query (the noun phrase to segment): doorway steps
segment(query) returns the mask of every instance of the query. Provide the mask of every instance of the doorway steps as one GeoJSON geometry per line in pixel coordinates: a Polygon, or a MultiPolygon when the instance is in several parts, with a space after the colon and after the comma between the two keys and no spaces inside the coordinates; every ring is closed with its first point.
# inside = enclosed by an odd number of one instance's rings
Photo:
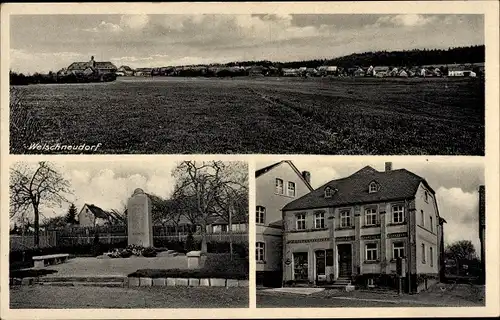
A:
{"type": "Polygon", "coordinates": [[[332,283],[327,283],[318,285],[327,289],[332,289],[345,290],[347,286],[351,285],[351,280],[348,278],[339,278],[332,283]]]}

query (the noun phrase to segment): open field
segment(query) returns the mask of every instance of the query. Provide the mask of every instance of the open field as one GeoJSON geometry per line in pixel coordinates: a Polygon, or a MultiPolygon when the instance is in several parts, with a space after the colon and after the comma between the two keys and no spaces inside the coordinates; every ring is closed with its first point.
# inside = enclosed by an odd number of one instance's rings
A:
{"type": "Polygon", "coordinates": [[[11,153],[49,153],[54,151],[30,150],[26,147],[35,142],[51,144],[57,143],[75,145],[85,143],[89,145],[103,144],[96,153],[211,153],[334,154],[411,154],[484,155],[485,142],[484,125],[485,121],[484,80],[440,78],[384,79],[365,78],[345,79],[250,78],[219,79],[184,78],[122,78],[113,83],[35,85],[14,88],[22,104],[33,112],[30,116],[37,125],[38,133],[23,137],[11,136],[11,153]]]}

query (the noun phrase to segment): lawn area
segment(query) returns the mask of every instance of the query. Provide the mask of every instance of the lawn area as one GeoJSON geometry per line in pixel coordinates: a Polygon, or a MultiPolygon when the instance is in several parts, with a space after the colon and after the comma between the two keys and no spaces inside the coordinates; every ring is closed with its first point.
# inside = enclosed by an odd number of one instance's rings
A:
{"type": "Polygon", "coordinates": [[[23,106],[29,109],[38,132],[30,137],[11,136],[11,153],[41,153],[28,150],[22,146],[37,142],[46,143],[102,145],[96,153],[212,153],[337,154],[429,154],[456,155],[484,155],[484,126],[485,104],[483,79],[383,79],[363,78],[341,79],[238,78],[232,79],[170,78],[137,79],[131,78],[108,83],[40,85],[13,87],[23,106]]]}
{"type": "Polygon", "coordinates": [[[79,286],[71,287],[45,286],[36,285],[32,286],[21,286],[10,288],[10,308],[17,309],[45,308],[50,309],[75,308],[202,308],[248,308],[248,288],[190,287],[156,287],[126,288],[92,287],[79,286]]]}

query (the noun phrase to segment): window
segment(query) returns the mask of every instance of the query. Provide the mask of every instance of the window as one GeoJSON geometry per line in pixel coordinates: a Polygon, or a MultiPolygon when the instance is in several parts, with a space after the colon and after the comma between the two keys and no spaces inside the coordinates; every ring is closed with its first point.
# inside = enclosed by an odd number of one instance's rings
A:
{"type": "Polygon", "coordinates": [[[315,228],[318,229],[325,228],[325,214],[323,213],[316,213],[315,216],[315,228]]]}
{"type": "Polygon", "coordinates": [[[288,191],[288,196],[295,197],[295,183],[293,182],[288,182],[288,186],[287,193],[288,191]]]}
{"type": "Polygon", "coordinates": [[[378,191],[378,187],[376,182],[371,182],[369,186],[369,193],[373,193],[378,191]]]}
{"type": "Polygon", "coordinates": [[[351,220],[350,211],[343,211],[341,212],[340,213],[340,227],[350,227],[351,225],[351,220]]]}
{"type": "Polygon", "coordinates": [[[256,261],[259,261],[264,262],[265,252],[265,243],[263,242],[257,242],[256,245],[256,261]]]}
{"type": "Polygon", "coordinates": [[[299,230],[305,230],[306,228],[305,214],[298,214],[296,217],[296,229],[299,230]]]}
{"type": "Polygon", "coordinates": [[[256,223],[259,224],[264,224],[265,222],[265,214],[266,210],[265,207],[261,206],[257,206],[256,209],[256,223]]]}
{"type": "Polygon", "coordinates": [[[425,245],[423,242],[421,246],[422,258],[422,263],[425,264],[426,262],[426,256],[425,245]]]}
{"type": "Polygon", "coordinates": [[[433,251],[433,247],[429,247],[429,254],[430,266],[433,267],[434,262],[433,251]]]}
{"type": "Polygon", "coordinates": [[[404,242],[394,242],[393,245],[393,259],[403,258],[405,257],[404,250],[404,242]]]}
{"type": "Polygon", "coordinates": [[[366,260],[369,261],[375,261],[377,260],[378,252],[377,244],[375,243],[369,243],[367,244],[366,245],[366,260]]]}
{"type": "Polygon", "coordinates": [[[367,209],[365,212],[365,225],[369,226],[372,225],[376,225],[377,223],[377,210],[374,208],[370,208],[372,209],[367,209]]]}
{"type": "Polygon", "coordinates": [[[425,226],[425,219],[424,212],[425,211],[421,210],[421,224],[424,228],[425,226]]]}
{"type": "Polygon", "coordinates": [[[333,191],[330,187],[326,187],[325,190],[325,198],[331,198],[333,195],[333,191]]]}
{"type": "Polygon", "coordinates": [[[278,178],[276,178],[276,180],[275,193],[279,194],[283,194],[284,190],[283,189],[283,180],[278,178]]]}
{"type": "Polygon", "coordinates": [[[430,216],[430,231],[433,232],[434,232],[433,223],[433,218],[434,217],[430,216]]]}
{"type": "Polygon", "coordinates": [[[427,203],[428,201],[428,197],[429,199],[428,193],[426,190],[424,193],[424,198],[427,203]]]}
{"type": "Polygon", "coordinates": [[[401,205],[395,205],[397,206],[392,206],[392,213],[393,223],[403,223],[404,221],[404,207],[401,205]]]}

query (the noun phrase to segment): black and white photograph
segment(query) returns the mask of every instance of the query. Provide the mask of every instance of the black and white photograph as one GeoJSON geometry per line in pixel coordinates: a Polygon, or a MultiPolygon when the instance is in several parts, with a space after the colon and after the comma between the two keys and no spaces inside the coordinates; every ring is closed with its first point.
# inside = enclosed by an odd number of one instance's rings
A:
{"type": "Polygon", "coordinates": [[[248,318],[253,319],[302,318],[455,317],[498,316],[500,311],[499,202],[500,185],[499,2],[486,0],[437,1],[161,2],[137,3],[2,3],[1,8],[0,208],[2,212],[0,224],[0,319],[248,318]]]}
{"type": "Polygon", "coordinates": [[[404,154],[417,155],[485,155],[485,23],[483,14],[316,14],[299,14],[18,14],[9,16],[10,38],[10,154],[281,154],[370,155],[404,154]]]}
{"type": "Polygon", "coordinates": [[[9,260],[10,308],[14,309],[149,308],[248,308],[249,290],[248,229],[248,170],[246,162],[198,161],[173,162],[164,159],[156,162],[114,161],[59,162],[14,162],[10,169],[10,245],[9,260]]]}
{"type": "Polygon", "coordinates": [[[462,161],[425,160],[421,161],[343,160],[329,161],[285,160],[271,163],[259,162],[256,173],[256,253],[257,307],[271,308],[394,307],[473,307],[485,305],[485,191],[484,163],[481,158],[462,161]]]}

